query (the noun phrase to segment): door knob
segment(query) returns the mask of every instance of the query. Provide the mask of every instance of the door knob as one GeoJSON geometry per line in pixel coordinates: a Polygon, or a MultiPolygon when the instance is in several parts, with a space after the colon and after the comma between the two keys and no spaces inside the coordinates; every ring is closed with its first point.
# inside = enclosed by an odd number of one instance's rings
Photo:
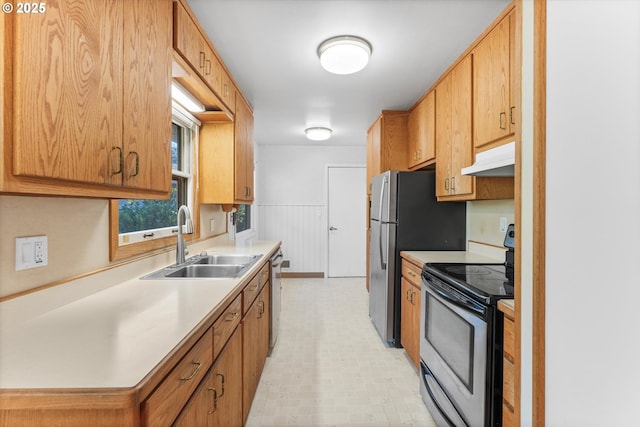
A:
{"type": "Polygon", "coordinates": [[[330,225],[329,230],[332,231],[338,230],[338,229],[332,226],[331,227],[330,225]]]}

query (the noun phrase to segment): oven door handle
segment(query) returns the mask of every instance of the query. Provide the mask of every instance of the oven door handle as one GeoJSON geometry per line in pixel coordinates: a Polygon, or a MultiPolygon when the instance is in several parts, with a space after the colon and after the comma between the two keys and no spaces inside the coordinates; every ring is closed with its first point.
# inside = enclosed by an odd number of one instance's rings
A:
{"type": "Polygon", "coordinates": [[[425,365],[421,366],[423,374],[425,377],[424,384],[427,392],[430,396],[431,400],[438,410],[440,414],[445,420],[449,427],[467,427],[467,425],[458,411],[444,391],[444,389],[442,395],[447,399],[448,403],[454,410],[459,419],[462,424],[462,426],[453,422],[449,416],[440,405],[433,392],[429,384],[429,378],[437,383],[437,381],[431,372],[425,365]]]}
{"type": "Polygon", "coordinates": [[[486,314],[486,309],[479,304],[471,300],[467,299],[463,299],[454,294],[450,294],[441,289],[428,278],[430,277],[423,277],[425,283],[429,289],[443,299],[466,310],[471,311],[477,314],[483,318],[486,314]]]}

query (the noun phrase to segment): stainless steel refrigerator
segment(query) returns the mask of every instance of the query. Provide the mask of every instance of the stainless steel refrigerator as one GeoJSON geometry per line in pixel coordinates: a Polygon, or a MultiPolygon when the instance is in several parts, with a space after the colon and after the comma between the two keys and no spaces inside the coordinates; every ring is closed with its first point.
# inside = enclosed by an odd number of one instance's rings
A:
{"type": "Polygon", "coordinates": [[[369,313],[372,321],[383,341],[391,346],[401,347],[400,340],[400,312],[401,274],[400,251],[411,250],[466,250],[466,202],[437,202],[435,194],[435,173],[431,171],[402,172],[396,171],[388,171],[373,178],[372,185],[370,216],[370,228],[369,313]]]}

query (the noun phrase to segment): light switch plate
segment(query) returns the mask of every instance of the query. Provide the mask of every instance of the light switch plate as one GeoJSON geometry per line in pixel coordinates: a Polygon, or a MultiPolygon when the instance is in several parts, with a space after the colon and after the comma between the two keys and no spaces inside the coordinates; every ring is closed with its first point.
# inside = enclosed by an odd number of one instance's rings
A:
{"type": "Polygon", "coordinates": [[[22,237],[16,238],[15,255],[15,270],[18,271],[48,265],[48,240],[47,236],[35,236],[33,237],[22,237]]]}

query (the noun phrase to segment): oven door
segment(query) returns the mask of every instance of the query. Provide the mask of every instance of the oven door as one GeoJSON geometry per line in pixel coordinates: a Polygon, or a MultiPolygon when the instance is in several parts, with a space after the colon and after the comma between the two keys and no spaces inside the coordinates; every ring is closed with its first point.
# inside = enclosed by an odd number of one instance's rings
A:
{"type": "Polygon", "coordinates": [[[437,278],[427,274],[423,277],[422,298],[420,355],[425,366],[421,369],[421,393],[432,414],[440,426],[484,426],[486,422],[486,408],[487,386],[486,382],[489,308],[467,297],[456,289],[437,278]]]}

